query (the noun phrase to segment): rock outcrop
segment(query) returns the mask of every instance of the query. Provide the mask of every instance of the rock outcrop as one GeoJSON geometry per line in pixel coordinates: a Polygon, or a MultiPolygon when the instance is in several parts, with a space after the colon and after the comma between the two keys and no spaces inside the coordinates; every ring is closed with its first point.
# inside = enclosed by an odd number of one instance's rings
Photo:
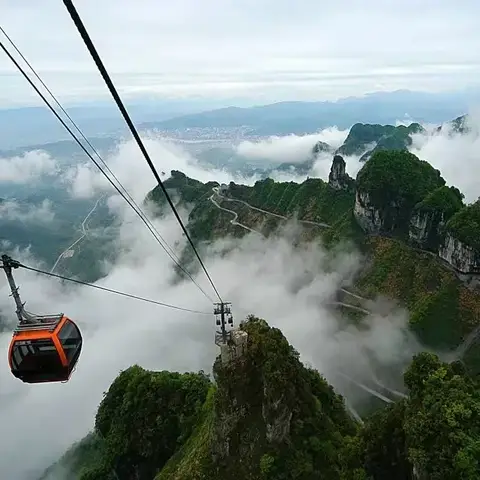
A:
{"type": "Polygon", "coordinates": [[[418,211],[413,214],[410,221],[409,232],[409,239],[412,244],[418,246],[420,249],[428,243],[428,239],[433,229],[434,219],[434,214],[430,212],[418,211]]]}
{"type": "Polygon", "coordinates": [[[410,220],[409,231],[409,243],[413,246],[431,251],[437,253],[445,238],[445,226],[447,221],[458,211],[463,207],[462,198],[462,194],[454,187],[441,186],[426,196],[420,203],[416,205],[410,220]]]}
{"type": "Polygon", "coordinates": [[[383,223],[380,210],[372,204],[368,192],[360,192],[358,189],[356,192],[354,210],[354,216],[357,222],[363,230],[369,233],[379,233],[382,229],[383,223]]]}
{"type": "Polygon", "coordinates": [[[465,273],[480,273],[480,251],[477,250],[467,245],[454,237],[450,234],[447,234],[443,244],[439,249],[438,253],[439,257],[448,262],[453,267],[460,272],[465,273]]]}
{"type": "Polygon", "coordinates": [[[410,221],[416,205],[435,189],[444,185],[445,181],[441,176],[439,171],[426,162],[420,160],[414,155],[406,151],[377,151],[362,168],[357,175],[356,184],[357,191],[354,211],[357,221],[367,233],[382,233],[396,236],[405,240],[408,236],[410,221]]]}
{"type": "Polygon", "coordinates": [[[328,152],[332,150],[332,148],[327,143],[320,141],[318,141],[314,146],[312,150],[313,155],[316,156],[320,153],[323,152],[328,152]]]}
{"type": "Polygon", "coordinates": [[[346,165],[345,161],[341,155],[335,155],[333,159],[328,182],[331,187],[337,190],[346,190],[352,187],[355,181],[346,173],[346,165]]]}

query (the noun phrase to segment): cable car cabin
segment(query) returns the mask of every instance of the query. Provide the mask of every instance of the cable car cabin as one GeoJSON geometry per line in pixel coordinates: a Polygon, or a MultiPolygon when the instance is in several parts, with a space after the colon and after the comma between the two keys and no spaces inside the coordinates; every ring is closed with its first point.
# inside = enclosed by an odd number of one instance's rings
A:
{"type": "Polygon", "coordinates": [[[74,322],[62,314],[54,316],[35,316],[35,322],[19,324],[14,332],[9,351],[9,364],[13,375],[26,383],[56,382],[68,380],[78,360],[82,347],[82,337],[79,329],[74,322]]]}

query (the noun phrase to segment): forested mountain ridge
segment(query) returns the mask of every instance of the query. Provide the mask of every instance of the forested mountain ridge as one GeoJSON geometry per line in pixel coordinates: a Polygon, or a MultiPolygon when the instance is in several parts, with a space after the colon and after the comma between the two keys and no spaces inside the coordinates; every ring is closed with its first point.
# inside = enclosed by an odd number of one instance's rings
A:
{"type": "MultiPolygon", "coordinates": [[[[263,175],[272,175],[277,172],[289,171],[298,175],[309,175],[319,155],[328,154],[337,154],[344,157],[359,156],[360,162],[366,162],[375,152],[385,150],[409,150],[413,143],[413,136],[418,134],[429,135],[447,131],[449,135],[465,135],[471,133],[476,127],[470,115],[466,114],[458,117],[437,127],[435,131],[429,133],[425,127],[416,122],[405,125],[400,125],[356,123],[351,126],[346,137],[341,145],[337,149],[323,141],[319,141],[313,146],[309,158],[301,162],[285,162],[277,166],[273,166],[264,171],[263,175]]],[[[256,174],[262,174],[259,170],[256,174]]]]}
{"type": "MultiPolygon", "coordinates": [[[[480,203],[465,205],[460,191],[455,187],[446,185],[440,172],[407,151],[380,151],[375,153],[359,172],[355,180],[346,175],[343,157],[335,155],[328,183],[318,178],[310,178],[302,183],[261,180],[250,186],[231,183],[222,187],[216,182],[201,183],[187,177],[181,172],[173,171],[165,184],[179,203],[191,208],[188,225],[189,231],[196,242],[209,242],[227,235],[242,236],[249,232],[242,225],[256,230],[266,236],[275,232],[278,226],[294,218],[302,224],[302,238],[306,241],[320,237],[327,247],[348,241],[355,243],[368,259],[366,268],[356,278],[354,287],[364,296],[371,297],[381,294],[402,302],[409,309],[411,326],[426,344],[436,348],[453,349],[480,324],[480,292],[475,286],[478,281],[480,250],[477,240],[480,234],[480,203]],[[215,193],[214,188],[220,188],[220,196],[215,193]],[[237,215],[234,224],[231,211],[237,215]]],[[[163,208],[164,202],[161,192],[157,187],[146,197],[163,208]]],[[[474,346],[466,355],[476,355],[474,346]]]]}

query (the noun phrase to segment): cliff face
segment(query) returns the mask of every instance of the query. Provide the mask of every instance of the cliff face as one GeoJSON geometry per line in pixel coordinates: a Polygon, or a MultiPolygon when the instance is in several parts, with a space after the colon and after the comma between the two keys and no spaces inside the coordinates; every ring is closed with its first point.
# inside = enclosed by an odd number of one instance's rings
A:
{"type": "Polygon", "coordinates": [[[431,233],[434,229],[433,225],[435,224],[435,214],[428,212],[423,212],[419,211],[414,213],[410,221],[409,232],[409,238],[412,244],[417,245],[421,247],[427,244],[429,237],[431,233]]]}
{"type": "Polygon", "coordinates": [[[420,202],[416,205],[410,221],[409,237],[409,241],[413,246],[432,251],[437,254],[441,246],[445,240],[445,227],[450,218],[463,207],[462,199],[463,195],[454,187],[441,186],[430,193],[420,202]]]}
{"type": "Polygon", "coordinates": [[[406,241],[409,245],[436,253],[458,271],[464,273],[480,273],[480,242],[477,237],[480,230],[480,203],[464,207],[462,201],[463,195],[454,187],[446,187],[440,173],[408,152],[377,152],[362,169],[357,176],[354,212],[355,219],[366,233],[392,235],[406,241]]]}
{"type": "Polygon", "coordinates": [[[356,220],[363,230],[372,233],[378,233],[382,231],[383,221],[380,209],[375,206],[371,200],[368,192],[361,192],[357,190],[356,192],[354,210],[354,215],[356,220]]]}
{"type": "Polygon", "coordinates": [[[438,253],[440,257],[451,265],[457,270],[463,273],[480,273],[480,251],[477,250],[467,245],[454,237],[449,232],[445,238],[444,242],[440,247],[438,253]]]}
{"type": "Polygon", "coordinates": [[[445,184],[440,172],[408,152],[404,151],[380,151],[375,153],[359,172],[356,181],[357,192],[356,219],[362,224],[361,212],[364,210],[374,213],[375,218],[380,218],[381,224],[375,224],[375,231],[367,230],[368,233],[381,233],[393,234],[403,237],[408,233],[409,222],[415,206],[428,194],[436,188],[445,184]]]}

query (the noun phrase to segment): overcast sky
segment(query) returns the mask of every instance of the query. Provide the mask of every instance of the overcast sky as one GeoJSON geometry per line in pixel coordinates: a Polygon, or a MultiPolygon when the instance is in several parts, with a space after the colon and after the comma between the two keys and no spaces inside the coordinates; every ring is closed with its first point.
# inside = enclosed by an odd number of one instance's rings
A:
{"type": "MultiPolygon", "coordinates": [[[[453,2],[399,0],[322,0],[175,0],[76,0],[76,6],[106,65],[124,94],[155,93],[170,97],[198,95],[206,97],[243,97],[273,99],[330,99],[380,90],[408,89],[433,91],[466,87],[478,81],[480,70],[478,57],[480,34],[477,24],[480,7],[478,0],[460,0],[453,2]]],[[[58,0],[3,0],[0,8],[3,27],[58,95],[63,98],[94,97],[105,91],[93,64],[62,2],[58,0]]],[[[26,101],[33,98],[28,86],[19,77],[7,58],[0,55],[0,72],[3,86],[0,101],[26,101]]]]}

